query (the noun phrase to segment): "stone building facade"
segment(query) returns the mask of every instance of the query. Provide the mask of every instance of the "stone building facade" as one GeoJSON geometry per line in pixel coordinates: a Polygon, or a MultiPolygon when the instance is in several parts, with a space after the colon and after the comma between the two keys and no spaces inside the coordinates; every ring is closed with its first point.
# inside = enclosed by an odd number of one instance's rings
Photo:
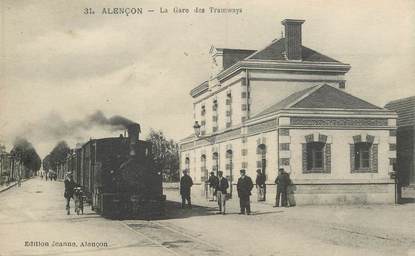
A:
{"type": "MultiPolygon", "coordinates": [[[[212,47],[210,51],[212,58],[212,66],[209,79],[194,88],[190,93],[194,101],[193,106],[194,120],[200,127],[200,134],[187,137],[180,141],[181,169],[187,169],[196,183],[203,184],[210,171],[222,170],[232,183],[236,182],[240,169],[246,169],[249,176],[255,178],[256,170],[260,169],[265,173],[267,184],[274,184],[278,168],[283,168],[289,173],[293,183],[294,197],[298,204],[318,203],[359,202],[390,203],[394,201],[394,181],[390,176],[392,170],[391,165],[396,157],[396,113],[374,105],[347,93],[345,74],[350,70],[350,65],[335,60],[302,45],[302,20],[284,20],[285,37],[273,41],[261,50],[251,50],[229,49],[212,47]]],[[[274,200],[271,196],[267,200],[274,200]]]]}

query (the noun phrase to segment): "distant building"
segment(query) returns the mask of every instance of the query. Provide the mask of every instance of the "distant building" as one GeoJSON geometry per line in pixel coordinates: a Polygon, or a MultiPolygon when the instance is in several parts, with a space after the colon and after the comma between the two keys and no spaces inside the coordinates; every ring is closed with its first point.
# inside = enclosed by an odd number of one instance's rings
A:
{"type": "Polygon", "coordinates": [[[397,142],[397,160],[396,167],[398,171],[399,179],[403,185],[415,185],[415,96],[410,97],[393,101],[385,105],[385,108],[398,112],[398,117],[397,142]]]}
{"type": "MultiPolygon", "coordinates": [[[[209,79],[194,88],[190,93],[193,98],[193,110],[195,126],[200,128],[200,134],[190,136],[180,141],[181,169],[188,169],[193,179],[202,184],[208,177],[208,172],[220,170],[235,184],[240,169],[245,169],[253,179],[258,168],[266,174],[266,183],[273,184],[279,167],[289,172],[294,183],[295,197],[298,204],[353,202],[386,203],[394,202],[394,181],[390,176],[396,156],[396,114],[389,110],[376,106],[345,92],[346,84],[345,74],[349,71],[350,65],[343,63],[302,45],[302,20],[293,20],[287,19],[282,22],[285,28],[285,38],[275,40],[261,50],[243,50],[212,47],[210,51],[212,58],[212,67],[209,79]]],[[[269,196],[267,200],[276,200],[269,196]]]]}

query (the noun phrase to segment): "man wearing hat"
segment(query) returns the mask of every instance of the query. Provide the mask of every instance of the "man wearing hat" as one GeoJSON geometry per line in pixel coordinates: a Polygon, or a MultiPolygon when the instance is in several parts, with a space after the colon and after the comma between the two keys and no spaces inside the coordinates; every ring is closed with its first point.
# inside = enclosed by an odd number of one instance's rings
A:
{"type": "Polygon", "coordinates": [[[64,183],[65,189],[64,196],[66,200],[66,207],[67,213],[69,216],[70,212],[70,199],[73,198],[74,190],[74,188],[78,185],[74,182],[73,177],[71,172],[68,172],[66,175],[64,183]]]}
{"type": "Polygon", "coordinates": [[[276,202],[274,206],[275,207],[279,207],[280,201],[280,197],[281,199],[281,206],[286,207],[288,207],[287,200],[287,191],[288,187],[290,184],[290,179],[288,173],[286,173],[282,167],[278,171],[278,175],[275,181],[275,183],[277,186],[276,202]]]}
{"type": "Polygon", "coordinates": [[[250,177],[246,175],[246,172],[243,168],[240,172],[241,176],[238,180],[237,184],[237,188],[238,196],[240,200],[240,214],[245,214],[250,215],[251,211],[250,206],[250,199],[251,191],[253,187],[253,183],[251,178],[250,177]]]}
{"type": "Polygon", "coordinates": [[[185,206],[186,200],[190,209],[191,207],[191,187],[193,184],[193,182],[191,178],[188,174],[188,172],[189,171],[185,170],[183,171],[183,175],[180,180],[180,192],[182,200],[182,204],[181,207],[184,208],[185,206]]]}
{"type": "Polygon", "coordinates": [[[211,173],[210,171],[210,176],[208,180],[209,186],[209,191],[210,201],[215,201],[216,193],[216,189],[218,185],[219,181],[218,177],[215,176],[213,170],[211,173]]]}
{"type": "Polygon", "coordinates": [[[219,213],[225,215],[226,209],[226,200],[227,190],[229,186],[228,180],[224,177],[223,178],[223,173],[222,171],[218,171],[218,183],[216,187],[216,194],[218,202],[219,208],[219,213]]]}

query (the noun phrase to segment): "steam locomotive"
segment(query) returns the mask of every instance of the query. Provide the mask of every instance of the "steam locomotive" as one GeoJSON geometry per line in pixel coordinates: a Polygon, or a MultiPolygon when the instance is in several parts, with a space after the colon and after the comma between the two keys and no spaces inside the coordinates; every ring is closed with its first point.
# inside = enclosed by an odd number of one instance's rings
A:
{"type": "Polygon", "coordinates": [[[92,139],[81,146],[74,149],[61,168],[63,172],[68,171],[72,172],[75,182],[83,187],[84,191],[92,206],[93,210],[105,217],[123,219],[130,218],[141,218],[148,219],[157,217],[164,214],[165,195],[163,195],[162,186],[162,174],[154,168],[151,143],[139,140],[140,126],[136,122],[127,126],[128,133],[128,137],[123,136],[111,138],[92,139]]]}

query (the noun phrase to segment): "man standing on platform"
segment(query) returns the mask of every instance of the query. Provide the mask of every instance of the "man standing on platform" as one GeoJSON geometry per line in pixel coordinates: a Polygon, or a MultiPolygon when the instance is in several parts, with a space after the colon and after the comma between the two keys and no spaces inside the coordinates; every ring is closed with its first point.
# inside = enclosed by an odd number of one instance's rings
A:
{"type": "Polygon", "coordinates": [[[190,209],[191,207],[191,187],[193,184],[193,182],[191,178],[188,174],[188,171],[186,170],[183,171],[183,176],[181,177],[180,184],[180,192],[182,199],[182,203],[181,207],[184,208],[185,206],[186,200],[190,209]]]}
{"type": "Polygon", "coordinates": [[[277,184],[276,202],[274,206],[275,207],[279,207],[280,201],[280,197],[281,199],[281,206],[286,207],[288,207],[287,200],[287,191],[288,187],[290,184],[290,179],[288,173],[285,172],[283,168],[280,168],[278,172],[279,173],[275,181],[276,186],[277,184]]]}
{"type": "Polygon", "coordinates": [[[70,199],[73,198],[74,188],[78,185],[74,182],[72,172],[68,172],[66,175],[64,182],[65,189],[64,194],[64,196],[66,200],[66,205],[67,215],[71,214],[70,213],[70,199]]]}
{"type": "Polygon", "coordinates": [[[209,184],[209,196],[210,201],[215,201],[216,193],[216,189],[218,185],[219,181],[218,176],[217,178],[214,174],[214,172],[211,172],[208,180],[209,184]]]}
{"type": "Polygon", "coordinates": [[[225,215],[226,209],[226,202],[227,190],[229,186],[228,180],[224,177],[223,178],[223,173],[222,171],[218,171],[218,184],[216,187],[216,194],[218,202],[219,208],[219,214],[221,214],[225,215]]]}
{"type": "Polygon", "coordinates": [[[245,214],[250,215],[251,211],[250,206],[250,199],[251,191],[253,187],[253,183],[251,178],[250,177],[246,175],[246,171],[242,168],[240,171],[241,176],[238,180],[237,184],[237,188],[238,196],[240,200],[240,213],[238,214],[245,214]]]}

